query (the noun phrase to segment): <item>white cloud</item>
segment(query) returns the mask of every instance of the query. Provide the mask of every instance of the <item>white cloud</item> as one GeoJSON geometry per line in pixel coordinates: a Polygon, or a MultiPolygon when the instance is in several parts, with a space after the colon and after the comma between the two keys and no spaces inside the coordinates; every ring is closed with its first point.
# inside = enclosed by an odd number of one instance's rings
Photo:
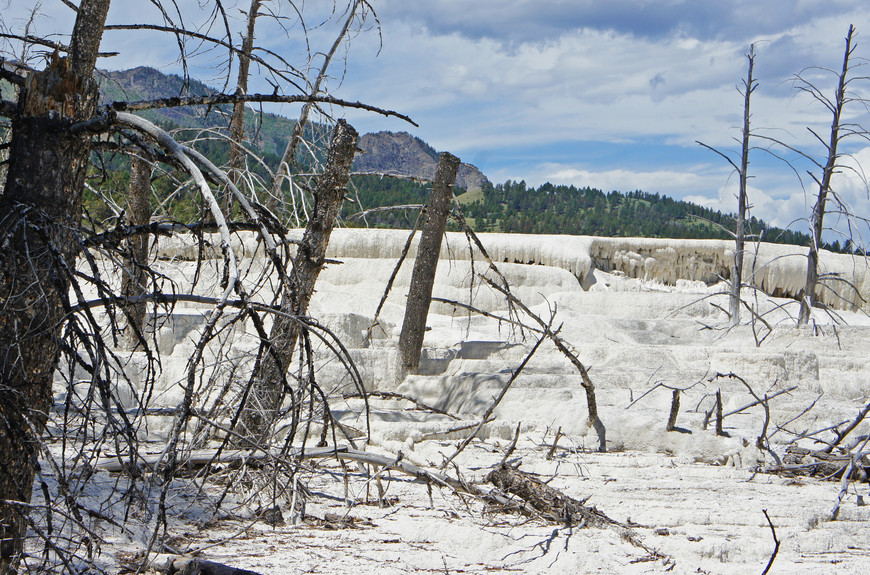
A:
{"type": "Polygon", "coordinates": [[[694,190],[704,183],[697,174],[686,172],[663,171],[649,172],[633,172],[629,170],[622,169],[597,172],[579,169],[560,167],[549,174],[546,179],[555,184],[569,184],[579,181],[585,182],[589,185],[607,191],[615,190],[628,191],[639,189],[653,193],[657,193],[663,190],[673,190],[667,195],[673,195],[677,192],[683,193],[688,190],[694,190]]]}
{"type": "MultiPolygon", "coordinates": [[[[368,58],[374,51],[371,46],[357,45],[351,55],[350,75],[341,93],[409,113],[422,124],[418,134],[440,149],[462,150],[480,147],[517,147],[550,141],[600,140],[614,142],[653,136],[681,145],[693,145],[696,138],[716,146],[729,145],[742,116],[742,98],[735,88],[744,76],[746,47],[756,37],[703,40],[677,32],[662,38],[640,37],[627,33],[587,28],[566,29],[544,40],[512,41],[508,30],[502,38],[443,33],[403,20],[386,19],[383,51],[377,61],[368,58]]],[[[804,144],[810,141],[804,125],[825,121],[823,108],[810,106],[781,81],[807,64],[830,64],[840,57],[844,20],[828,19],[782,31],[769,37],[777,42],[759,44],[758,69],[761,86],[755,95],[753,119],[757,126],[773,126],[790,131],[804,144]],[[828,40],[819,33],[830,29],[840,30],[828,40]],[[795,45],[803,47],[800,54],[795,54],[795,45]]]]}

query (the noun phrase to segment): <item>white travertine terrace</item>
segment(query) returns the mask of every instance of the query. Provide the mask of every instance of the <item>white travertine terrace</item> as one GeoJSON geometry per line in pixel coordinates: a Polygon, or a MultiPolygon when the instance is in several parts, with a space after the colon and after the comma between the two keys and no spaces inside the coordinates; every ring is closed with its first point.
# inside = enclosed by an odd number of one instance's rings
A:
{"type": "MultiPolygon", "coordinates": [[[[594,237],[584,236],[484,233],[478,235],[493,261],[547,266],[568,271],[585,287],[589,286],[591,270],[596,269],[672,286],[680,280],[702,281],[710,285],[729,278],[734,256],[734,243],[726,240],[704,240],[594,237]]],[[[744,259],[744,280],[770,295],[796,298],[804,288],[807,248],[768,243],[749,244],[744,259]]],[[[870,273],[867,262],[861,257],[822,251],[819,276],[824,277],[817,300],[831,308],[870,311],[870,273]]],[[[326,257],[336,258],[395,260],[399,257],[409,232],[404,230],[358,229],[338,229],[333,232],[326,257]]],[[[182,236],[160,241],[160,256],[169,259],[195,259],[201,250],[193,238],[182,236]]],[[[442,247],[441,258],[456,261],[470,260],[472,256],[464,233],[450,232],[442,247]]],[[[240,258],[261,255],[262,250],[251,233],[233,235],[233,247],[240,258]]],[[[416,251],[416,238],[408,256],[412,258],[416,251]]],[[[301,230],[294,230],[290,237],[301,238],[301,230]]],[[[482,257],[476,250],[472,257],[480,263],[482,257]]],[[[218,255],[217,250],[206,251],[211,258],[218,255]]]]}

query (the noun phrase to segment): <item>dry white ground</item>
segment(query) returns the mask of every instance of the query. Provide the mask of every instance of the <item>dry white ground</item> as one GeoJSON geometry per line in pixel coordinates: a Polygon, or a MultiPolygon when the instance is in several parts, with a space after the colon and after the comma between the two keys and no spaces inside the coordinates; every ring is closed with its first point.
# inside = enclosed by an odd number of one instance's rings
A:
{"type": "MultiPolygon", "coordinates": [[[[304,516],[283,505],[284,524],[273,526],[236,516],[203,523],[178,490],[173,544],[180,551],[199,550],[204,558],[269,574],[326,573],[487,573],[762,573],[775,544],[763,510],[767,510],[781,545],[771,573],[870,573],[868,484],[850,484],[837,520],[831,518],[841,483],[767,474],[774,457],[754,447],[765,418],[759,405],[725,418],[726,437],[718,437],[703,421],[720,389],[726,414],[754,402],[745,384],[724,375],[737,374],[759,395],[788,391],[771,399],[770,446],[779,456],[796,436],[851,420],[870,397],[870,321],[865,314],[842,311],[833,316],[818,310],[813,328],[794,328],[795,302],[747,292],[748,301],[774,329],[745,317],[742,326],[726,330],[724,286],[683,279],[667,286],[652,277],[634,278],[588,269],[581,282],[567,267],[505,263],[499,265],[522,299],[545,318],[555,311],[555,324],[590,370],[607,434],[608,453],[595,453],[596,435],[587,425],[586,403],[579,374],[551,344],[543,344],[496,408],[495,418],[446,470],[471,482],[482,482],[491,467],[500,462],[518,424],[521,438],[511,458],[555,487],[634,529],[640,541],[666,558],[656,558],[627,540],[618,529],[568,527],[499,512],[444,488],[429,488],[393,471],[379,477],[388,505],[380,505],[378,482],[351,468],[326,460],[299,478],[310,490],[304,516]],[[673,388],[685,389],[677,424],[685,432],[665,432],[673,388]],[[546,458],[558,428],[562,433],[552,459],[546,458]]],[[[395,348],[408,274],[403,271],[381,317],[384,329],[369,347],[361,347],[361,333],[370,321],[395,261],[384,246],[364,253],[337,254],[345,263],[327,268],[321,278],[311,310],[346,340],[370,390],[400,392],[459,417],[460,421],[416,409],[401,400],[372,400],[372,437],[367,449],[435,470],[469,432],[449,430],[478,421],[535,342],[535,334],[521,334],[503,322],[471,315],[446,303],[432,305],[422,374],[395,381],[395,348]]],[[[472,298],[475,306],[506,315],[503,298],[483,288],[468,289],[472,268],[467,260],[442,260],[434,295],[450,299],[472,298]]],[[[163,384],[167,405],[193,343],[166,335],[163,384]]],[[[116,536],[106,552],[132,553],[145,546],[144,536],[116,536]]],[[[331,363],[320,368],[321,383],[341,374],[331,363]]],[[[349,425],[358,425],[353,402],[341,414],[349,425]]],[[[855,435],[870,432],[866,423],[855,435]]]]}

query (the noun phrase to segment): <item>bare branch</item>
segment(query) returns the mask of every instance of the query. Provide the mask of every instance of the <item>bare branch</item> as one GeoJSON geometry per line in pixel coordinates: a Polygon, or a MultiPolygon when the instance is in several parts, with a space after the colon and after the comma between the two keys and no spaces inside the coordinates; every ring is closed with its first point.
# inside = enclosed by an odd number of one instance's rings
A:
{"type": "MultiPolygon", "coordinates": [[[[30,35],[19,35],[6,32],[0,32],[0,38],[5,38],[20,41],[32,45],[40,45],[62,53],[68,53],[72,50],[70,47],[61,43],[42,37],[30,35]]],[[[96,55],[101,58],[118,56],[119,52],[100,52],[96,55]]]]}
{"type": "Polygon", "coordinates": [[[114,102],[108,105],[108,109],[128,112],[158,108],[189,106],[230,104],[238,102],[253,103],[298,103],[315,102],[328,104],[340,107],[360,109],[403,120],[415,126],[418,126],[411,118],[403,114],[359,102],[354,102],[340,99],[329,96],[288,96],[276,94],[218,94],[209,96],[175,97],[144,101],[132,102],[114,102]]]}
{"type": "MultiPolygon", "coordinates": [[[[280,167],[272,181],[273,193],[277,198],[283,176],[289,176],[291,166],[296,162],[296,151],[308,120],[313,101],[309,101],[303,106],[298,119],[294,125],[291,135],[279,164],[280,167]]],[[[351,6],[343,27],[337,36],[330,50],[324,55],[324,59],[317,77],[311,87],[309,94],[315,96],[321,93],[321,84],[327,76],[327,71],[338,48],[345,38],[350,26],[356,15],[357,9],[361,6],[365,7],[369,4],[361,0],[354,0],[351,6]]]]}
{"type": "Polygon", "coordinates": [[[185,152],[184,148],[175,141],[169,134],[152,123],[138,116],[125,112],[117,112],[117,118],[118,122],[147,134],[152,137],[165,149],[179,161],[196,181],[199,190],[206,202],[218,226],[221,237],[221,246],[227,266],[227,280],[222,300],[228,299],[230,293],[238,289],[239,276],[238,267],[234,253],[230,246],[230,232],[225,218],[201,171],[185,152]]]}
{"type": "MultiPolygon", "coordinates": [[[[232,45],[231,38],[225,41],[201,33],[188,30],[173,25],[165,26],[146,24],[125,24],[123,25],[109,25],[104,28],[108,30],[147,30],[170,33],[178,37],[179,47],[183,54],[184,44],[182,38],[186,36],[226,48],[232,53],[240,55],[243,50],[232,45]]],[[[296,83],[298,78],[302,77],[301,73],[292,66],[283,58],[279,54],[258,46],[250,55],[250,59],[293,86],[300,91],[304,91],[302,87],[296,83]],[[279,69],[253,52],[260,52],[278,61],[282,66],[286,66],[290,73],[279,69]]],[[[187,76],[186,67],[186,59],[183,59],[185,66],[185,77],[187,76]]]]}
{"type": "Polygon", "coordinates": [[[770,570],[777,555],[778,551],[780,547],[780,542],[777,537],[776,533],[775,528],[770,518],[766,509],[763,510],[764,515],[768,522],[771,531],[775,546],[770,558],[768,562],[766,567],[762,573],[762,575],[766,575],[770,570]]]}
{"type": "Polygon", "coordinates": [[[0,58],[0,79],[5,80],[17,86],[24,86],[25,81],[25,77],[15,71],[21,68],[14,62],[7,62],[5,58],[0,58]]]}
{"type": "Polygon", "coordinates": [[[719,150],[708,145],[698,140],[695,140],[696,143],[709,150],[717,154],[723,158],[739,173],[740,169],[734,161],[727,155],[719,150]]]}
{"type": "Polygon", "coordinates": [[[870,412],[870,403],[869,403],[861,410],[860,410],[856,418],[841,432],[837,429],[834,430],[838,438],[827,446],[823,451],[827,453],[831,453],[835,447],[841,443],[865,418],[870,412]]]}

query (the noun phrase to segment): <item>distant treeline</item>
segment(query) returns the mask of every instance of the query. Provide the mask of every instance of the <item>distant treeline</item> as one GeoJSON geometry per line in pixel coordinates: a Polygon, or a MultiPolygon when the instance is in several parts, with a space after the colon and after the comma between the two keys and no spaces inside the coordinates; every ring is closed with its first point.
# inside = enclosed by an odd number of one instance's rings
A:
{"type": "MultiPolygon", "coordinates": [[[[675,200],[670,197],[638,191],[624,193],[613,191],[609,193],[593,188],[545,184],[537,188],[528,187],[524,181],[509,181],[467,196],[459,195],[465,216],[476,231],[487,231],[534,234],[560,234],[632,237],[703,239],[731,239],[727,230],[735,229],[735,216],[689,202],[675,200]]],[[[426,203],[429,193],[420,185],[409,181],[366,176],[354,178],[359,204],[345,205],[344,216],[360,211],[360,204],[366,209],[382,206],[426,203]]],[[[763,221],[753,217],[747,223],[747,232],[768,242],[808,246],[810,238],[808,234],[770,226],[763,221]]],[[[416,212],[401,210],[369,214],[366,218],[368,225],[382,227],[410,227],[416,217],[416,212]]],[[[826,247],[834,251],[846,251],[845,247],[835,243],[826,247]]],[[[366,225],[357,219],[352,225],[366,225]]]]}

